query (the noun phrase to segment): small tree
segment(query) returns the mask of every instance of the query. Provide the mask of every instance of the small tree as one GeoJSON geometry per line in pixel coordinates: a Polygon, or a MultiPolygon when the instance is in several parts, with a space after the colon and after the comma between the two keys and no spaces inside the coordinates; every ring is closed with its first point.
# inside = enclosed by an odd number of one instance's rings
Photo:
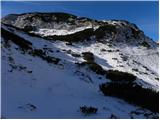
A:
{"type": "Polygon", "coordinates": [[[93,106],[88,107],[84,105],[85,106],[80,107],[80,111],[86,115],[93,114],[97,113],[98,109],[94,107],[91,107],[93,106]]]}

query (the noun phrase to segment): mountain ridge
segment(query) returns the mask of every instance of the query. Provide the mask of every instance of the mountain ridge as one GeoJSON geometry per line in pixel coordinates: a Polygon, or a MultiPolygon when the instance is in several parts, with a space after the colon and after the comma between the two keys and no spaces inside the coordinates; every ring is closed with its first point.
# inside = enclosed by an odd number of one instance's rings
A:
{"type": "Polygon", "coordinates": [[[97,30],[95,29],[99,29],[97,34],[101,37],[103,37],[105,33],[101,31],[105,31],[112,32],[116,31],[117,35],[116,36],[110,35],[109,37],[113,36],[111,37],[118,38],[116,39],[119,43],[120,41],[128,39],[128,42],[132,41],[136,40],[135,41],[139,39],[139,43],[142,45],[147,46],[153,45],[151,46],[152,48],[158,45],[151,39],[150,38],[145,36],[143,32],[134,24],[124,20],[115,20],[101,21],[93,20],[88,18],[82,17],[78,17],[74,15],[65,13],[40,13],[38,12],[34,13],[30,13],[16,14],[17,18],[13,20],[7,17],[7,16],[2,19],[2,23],[4,23],[27,31],[35,35],[37,35],[41,37],[44,36],[45,38],[49,38],[58,39],[57,36],[63,36],[63,34],[65,39],[67,37],[64,35],[73,34],[77,32],[80,32],[88,28],[93,36],[96,34],[92,32],[97,30]],[[36,18],[35,21],[30,21],[30,17],[36,18]],[[51,19],[47,22],[45,22],[44,19],[47,19],[45,18],[51,19]],[[56,18],[60,19],[57,21],[61,21],[63,22],[58,22],[57,23],[56,18]],[[71,18],[73,18],[73,20],[67,20],[71,18]],[[66,17],[62,16],[66,14],[66,17]],[[35,17],[38,16],[38,18],[35,17]],[[78,19],[81,18],[83,19],[78,19]],[[38,19],[38,24],[37,22],[38,19]],[[71,22],[72,24],[69,23],[71,22]]]}

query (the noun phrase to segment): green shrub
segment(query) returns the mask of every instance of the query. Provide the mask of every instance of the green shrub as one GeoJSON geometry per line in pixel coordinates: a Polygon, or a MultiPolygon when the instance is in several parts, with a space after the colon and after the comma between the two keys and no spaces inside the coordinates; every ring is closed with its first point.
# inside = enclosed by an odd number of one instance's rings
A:
{"type": "Polygon", "coordinates": [[[112,113],[109,119],[117,119],[117,116],[113,114],[112,113]]]}
{"type": "Polygon", "coordinates": [[[125,67],[123,65],[119,65],[119,67],[125,67]]]}
{"type": "Polygon", "coordinates": [[[116,33],[116,27],[112,25],[107,24],[105,25],[100,26],[98,29],[96,29],[94,33],[97,39],[102,39],[106,34],[107,33],[111,34],[112,32],[115,33],[116,33]]]}
{"type": "Polygon", "coordinates": [[[49,63],[51,63],[58,64],[60,60],[61,59],[49,56],[44,57],[42,58],[47,61],[49,63]]]}
{"type": "Polygon", "coordinates": [[[123,72],[116,70],[109,70],[107,71],[106,72],[106,78],[107,78],[113,81],[121,81],[128,82],[132,82],[136,80],[136,76],[133,75],[133,74],[125,72],[123,72]]]}
{"type": "Polygon", "coordinates": [[[89,52],[83,52],[82,54],[84,59],[89,62],[94,62],[94,57],[93,53],[89,52]]]}
{"type": "Polygon", "coordinates": [[[40,57],[41,58],[49,63],[51,63],[58,64],[60,60],[61,59],[50,56],[46,55],[46,54],[43,50],[39,49],[35,49],[31,51],[30,54],[32,54],[34,56],[40,57]]]}
{"type": "Polygon", "coordinates": [[[32,43],[28,41],[23,38],[21,38],[21,37],[6,30],[2,28],[1,29],[1,34],[3,38],[7,41],[9,41],[9,40],[16,44],[17,45],[23,50],[27,50],[32,49],[31,44],[32,46],[32,43]]]}
{"type": "Polygon", "coordinates": [[[101,53],[102,52],[108,51],[105,49],[101,49],[101,53]]]}
{"type": "Polygon", "coordinates": [[[142,67],[146,69],[148,72],[149,70],[149,68],[143,65],[142,67]]]}
{"type": "Polygon", "coordinates": [[[116,58],[111,58],[114,60],[119,60],[116,58]]]}
{"type": "Polygon", "coordinates": [[[41,57],[45,55],[46,54],[43,50],[39,49],[35,49],[32,51],[32,55],[35,56],[41,56],[41,57]]]}
{"type": "Polygon", "coordinates": [[[97,108],[90,106],[91,107],[83,106],[81,108],[80,106],[80,111],[86,115],[93,114],[94,114],[99,110],[97,108]]]}
{"type": "Polygon", "coordinates": [[[114,50],[107,50],[107,52],[114,52],[114,50]]]}
{"type": "Polygon", "coordinates": [[[84,62],[80,63],[74,63],[76,64],[80,67],[88,66],[90,70],[96,73],[96,74],[105,75],[105,70],[103,70],[103,68],[101,66],[94,62],[84,62]]]}
{"type": "Polygon", "coordinates": [[[92,71],[98,74],[103,75],[105,74],[105,70],[103,70],[103,68],[101,66],[94,62],[87,62],[87,64],[92,71]]]}
{"type": "Polygon", "coordinates": [[[122,55],[121,57],[123,61],[127,61],[128,60],[128,56],[122,55]]]}
{"type": "Polygon", "coordinates": [[[131,70],[138,72],[139,70],[134,68],[131,70]]]}
{"type": "Polygon", "coordinates": [[[76,53],[72,53],[70,54],[74,57],[81,57],[81,55],[76,53]]]}
{"type": "Polygon", "coordinates": [[[100,90],[102,91],[104,95],[109,96],[117,97],[122,99],[132,104],[138,105],[139,106],[150,110],[154,112],[158,112],[159,110],[159,93],[154,91],[150,89],[143,88],[137,84],[129,83],[120,83],[110,82],[112,83],[108,83],[102,84],[100,86],[100,90]]]}
{"type": "Polygon", "coordinates": [[[90,37],[94,35],[94,32],[92,28],[88,28],[90,29],[86,29],[82,31],[81,31],[71,34],[67,35],[63,35],[59,36],[59,35],[48,36],[45,38],[53,40],[58,40],[70,42],[78,42],[86,40],[90,40],[90,37]]]}
{"type": "Polygon", "coordinates": [[[101,30],[103,29],[98,29],[95,31],[95,35],[97,39],[102,39],[105,35],[106,34],[105,31],[101,30]]]}
{"type": "Polygon", "coordinates": [[[28,73],[32,73],[34,71],[27,71],[28,73]]]}
{"type": "Polygon", "coordinates": [[[159,81],[159,78],[157,77],[156,76],[155,80],[159,81]]]}

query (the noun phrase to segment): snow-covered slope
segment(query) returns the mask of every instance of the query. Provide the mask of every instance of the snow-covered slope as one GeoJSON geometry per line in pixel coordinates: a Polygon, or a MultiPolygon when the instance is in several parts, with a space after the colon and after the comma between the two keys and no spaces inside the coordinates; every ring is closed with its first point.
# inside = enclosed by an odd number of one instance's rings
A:
{"type": "Polygon", "coordinates": [[[86,52],[90,52],[94,54],[95,62],[105,70],[109,70],[111,69],[131,73],[137,77],[136,82],[138,84],[145,88],[153,89],[155,91],[159,91],[158,54],[158,47],[156,43],[146,36],[133,24],[123,21],[95,21],[85,18],[81,19],[78,17],[71,15],[68,19],[75,23],[73,25],[69,22],[59,20],[55,22],[59,17],[54,17],[54,13],[52,17],[45,15],[48,18],[45,24],[36,16],[44,15],[43,13],[30,14],[14,15],[10,15],[2,19],[2,37],[1,41],[2,53],[2,116],[6,118],[153,118],[158,117],[159,113],[154,113],[149,110],[128,103],[121,99],[115,98],[117,97],[104,96],[99,89],[99,85],[106,82],[111,82],[105,76],[97,74],[89,69],[88,67],[80,67],[75,63],[81,63],[85,61],[82,53],[86,52]],[[89,40],[72,42],[57,40],[57,41],[45,38],[48,36],[65,36],[67,40],[67,35],[72,35],[87,29],[94,28],[94,32],[102,25],[108,24],[116,27],[116,31],[107,32],[102,38],[98,39],[97,40],[96,35],[91,35],[89,40]],[[96,114],[86,115],[82,114],[79,108],[84,105],[96,107],[98,110],[96,114]],[[34,25],[35,28],[30,31],[25,31],[25,26],[34,25]],[[134,37],[133,31],[139,35],[134,37]],[[50,19],[52,19],[52,23],[49,23],[50,19]],[[32,17],[32,21],[28,19],[32,17]],[[145,42],[148,44],[141,44],[145,42]]]}

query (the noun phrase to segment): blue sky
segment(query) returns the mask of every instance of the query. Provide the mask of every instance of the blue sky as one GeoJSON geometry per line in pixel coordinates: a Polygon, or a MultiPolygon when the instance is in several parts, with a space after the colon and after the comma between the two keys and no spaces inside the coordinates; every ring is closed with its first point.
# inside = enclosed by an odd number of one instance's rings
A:
{"type": "Polygon", "coordinates": [[[54,1],[26,1],[19,1],[14,2],[8,1],[4,1],[1,3],[2,7],[2,17],[8,14],[14,13],[35,12],[66,12],[74,14],[80,16],[84,16],[95,19],[101,20],[106,19],[106,20],[113,19],[127,20],[131,22],[136,24],[139,28],[145,32],[145,34],[154,40],[158,40],[158,33],[159,35],[158,28],[159,21],[158,18],[158,1],[100,1],[86,1],[66,2],[62,1],[58,2],[54,1]]]}

